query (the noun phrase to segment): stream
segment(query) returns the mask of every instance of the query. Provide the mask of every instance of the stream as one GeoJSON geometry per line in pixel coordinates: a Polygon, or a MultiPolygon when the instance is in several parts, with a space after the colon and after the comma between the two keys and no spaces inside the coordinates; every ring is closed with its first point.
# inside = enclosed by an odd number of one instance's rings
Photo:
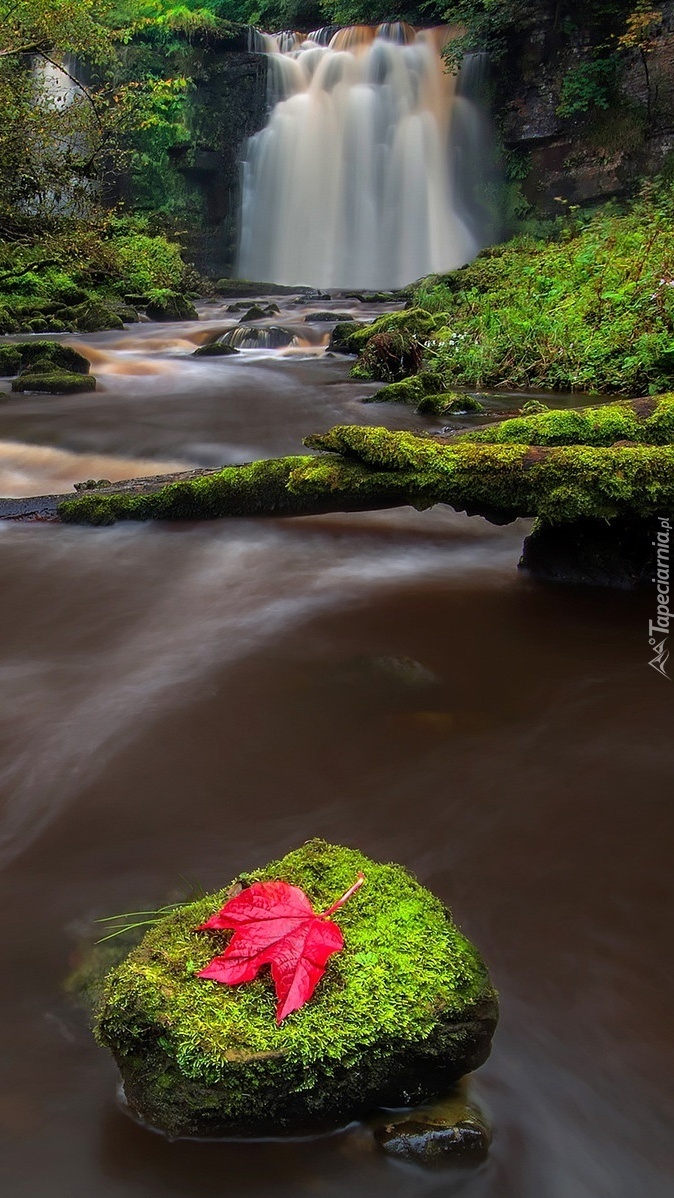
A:
{"type": "MultiPolygon", "coordinates": [[[[8,1198],[338,1198],[637,1198],[663,1198],[671,1192],[672,972],[665,948],[670,939],[674,687],[648,666],[653,596],[538,586],[515,569],[528,521],[503,528],[438,507],[310,518],[94,528],[0,522],[2,577],[0,636],[0,931],[4,962],[0,987],[0,1184],[8,1198]],[[354,844],[376,858],[401,861],[450,905],[460,926],[481,948],[500,994],[501,1018],[489,1062],[471,1079],[471,1093],[490,1115],[495,1137],[488,1159],[476,1168],[428,1172],[379,1156],[361,1125],[301,1141],[169,1143],[133,1124],[117,1102],[115,1065],[97,1045],[63,985],[98,917],[156,906],[197,886],[211,890],[313,836],[354,844]]],[[[223,305],[203,306],[199,323],[133,326],[122,331],[63,338],[89,356],[100,389],[88,395],[0,397],[0,495],[59,492],[90,476],[111,479],[300,452],[302,436],[347,421],[438,430],[442,424],[397,406],[360,404],[377,386],[348,381],[349,360],[324,356],[329,324],[304,319],[320,309],[350,310],[338,301],[287,308],[274,320],[296,330],[295,343],[282,350],[248,349],[232,357],[192,358],[192,351],[234,322],[223,305]]],[[[517,405],[503,394],[488,401],[492,416],[517,405]]]]}

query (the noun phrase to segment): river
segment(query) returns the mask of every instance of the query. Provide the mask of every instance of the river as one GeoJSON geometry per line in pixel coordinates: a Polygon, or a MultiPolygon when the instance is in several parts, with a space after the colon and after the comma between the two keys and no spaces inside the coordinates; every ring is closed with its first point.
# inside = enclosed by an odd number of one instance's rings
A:
{"type": "MultiPolygon", "coordinates": [[[[2,522],[0,932],[2,943],[0,1126],[2,1191],[13,1198],[341,1198],[345,1193],[376,1198],[663,1198],[671,1192],[671,967],[666,954],[671,918],[673,685],[648,667],[647,625],[653,597],[539,586],[516,571],[525,522],[501,528],[439,508],[422,514],[404,510],[318,518],[85,528],[2,522]],[[500,993],[502,1015],[491,1057],[470,1084],[495,1126],[490,1158],[476,1169],[426,1173],[378,1156],[358,1124],[325,1138],[257,1143],[170,1143],[133,1125],[117,1103],[115,1070],[62,987],[97,916],[154,906],[196,884],[209,889],[315,835],[357,845],[372,856],[402,861],[451,906],[459,923],[482,949],[500,993]],[[397,670],[399,657],[424,667],[397,670]]],[[[325,326],[310,323],[306,342],[283,351],[248,350],[237,357],[194,359],[190,352],[228,319],[218,308],[204,308],[199,325],[138,325],[124,332],[66,338],[90,356],[101,387],[93,396],[8,398],[0,406],[0,494],[59,491],[90,475],[109,478],[300,451],[302,434],[354,420],[416,428],[420,418],[405,409],[359,403],[374,388],[347,381],[347,362],[322,356],[325,326]]]]}

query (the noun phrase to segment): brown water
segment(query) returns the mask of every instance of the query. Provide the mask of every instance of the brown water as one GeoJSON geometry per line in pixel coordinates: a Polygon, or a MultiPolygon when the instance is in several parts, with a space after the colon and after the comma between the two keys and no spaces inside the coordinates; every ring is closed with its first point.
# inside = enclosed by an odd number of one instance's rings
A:
{"type": "MultiPolygon", "coordinates": [[[[0,931],[4,959],[0,1005],[0,1182],[8,1198],[365,1198],[630,1198],[671,1194],[671,890],[674,688],[647,666],[650,597],[542,588],[516,573],[524,523],[502,529],[440,509],[422,514],[401,511],[298,520],[85,529],[1,524],[0,931]],[[491,1058],[471,1084],[496,1128],[490,1159],[476,1170],[429,1174],[378,1157],[358,1125],[318,1140],[237,1144],[168,1143],[132,1124],[116,1104],[115,1069],[61,989],[94,917],[153,905],[191,883],[212,887],[314,835],[355,844],[374,856],[403,861],[452,906],[460,924],[483,950],[501,994],[502,1016],[491,1058]],[[378,658],[402,655],[422,663],[439,681],[407,687],[381,668],[378,658]]],[[[358,405],[343,362],[253,354],[199,362],[148,341],[194,332],[147,326],[129,333],[81,338],[78,343],[105,349],[112,365],[171,366],[163,373],[100,374],[106,390],[79,398],[10,400],[0,408],[0,437],[75,452],[79,477],[87,477],[89,453],[202,463],[298,449],[300,434],[353,418],[414,425],[414,415],[358,405]]],[[[40,490],[42,466],[33,464],[30,482],[40,490]]]]}

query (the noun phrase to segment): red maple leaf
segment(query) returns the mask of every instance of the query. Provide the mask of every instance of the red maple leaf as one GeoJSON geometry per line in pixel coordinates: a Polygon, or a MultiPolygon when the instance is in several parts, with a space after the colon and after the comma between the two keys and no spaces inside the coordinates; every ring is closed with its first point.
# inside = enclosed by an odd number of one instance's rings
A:
{"type": "Polygon", "coordinates": [[[304,891],[284,881],[257,882],[232,898],[198,930],[234,929],[234,935],[224,953],[214,957],[207,967],[199,972],[198,977],[230,985],[236,985],[254,980],[263,965],[269,964],[278,1002],[276,1016],[278,1023],[310,999],[318,982],[323,975],[328,958],[343,948],[344,942],[341,929],[328,918],[364,883],[364,875],[359,873],[356,882],[331,906],[319,914],[315,913],[304,891]]]}

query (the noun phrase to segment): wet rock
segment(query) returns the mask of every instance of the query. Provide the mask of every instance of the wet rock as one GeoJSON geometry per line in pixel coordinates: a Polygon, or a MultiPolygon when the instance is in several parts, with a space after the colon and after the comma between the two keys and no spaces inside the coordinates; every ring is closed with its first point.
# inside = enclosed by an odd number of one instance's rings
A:
{"type": "Polygon", "coordinates": [[[393,383],[419,372],[423,361],[423,343],[412,333],[402,329],[398,331],[380,332],[370,337],[350,373],[352,378],[393,383]]]}
{"type": "Polygon", "coordinates": [[[124,324],[137,323],[139,320],[138,312],[135,307],[127,304],[116,304],[114,310],[124,324]]]}
{"type": "Polygon", "coordinates": [[[68,311],[78,330],[84,332],[92,332],[110,330],[121,330],[124,326],[121,317],[113,310],[112,306],[93,300],[88,300],[79,306],[71,307],[68,311]]]}
{"type": "Polygon", "coordinates": [[[525,538],[519,567],[541,581],[628,590],[652,587],[655,561],[654,532],[657,526],[655,520],[627,519],[600,520],[586,519],[555,525],[538,520],[531,534],[525,538]]]}
{"type": "Polygon", "coordinates": [[[520,410],[521,414],[526,416],[539,414],[549,410],[549,406],[536,399],[527,400],[520,410]]]}
{"type": "Polygon", "coordinates": [[[492,1136],[486,1120],[478,1106],[467,1100],[464,1093],[459,1090],[445,1099],[424,1105],[402,1115],[393,1115],[374,1128],[375,1140],[383,1151],[394,1158],[433,1167],[456,1164],[480,1163],[487,1155],[492,1136]]]}
{"type": "Polygon", "coordinates": [[[335,328],[332,332],[329,344],[329,350],[336,353],[343,353],[348,354],[357,352],[357,349],[351,343],[351,339],[352,335],[367,327],[365,322],[354,321],[352,319],[348,321],[338,322],[335,328]]]}
{"type": "Polygon", "coordinates": [[[222,341],[218,341],[198,347],[191,356],[204,357],[229,356],[239,353],[239,350],[235,347],[222,341]]]}
{"type": "Polygon", "coordinates": [[[355,850],[312,840],[281,860],[236,879],[242,883],[281,878],[304,889],[317,912],[325,909],[352,884],[361,869],[367,882],[338,914],[346,948],[333,956],[310,1002],[276,1025],[271,980],[265,971],[249,984],[229,988],[196,976],[226,942],[226,936],[197,929],[227,899],[227,889],[186,905],[157,923],[108,977],[96,1013],[96,1037],[113,1052],[122,1074],[126,1099],[135,1118],[171,1136],[220,1136],[228,1134],[271,1134],[313,1126],[334,1126],[380,1107],[408,1106],[443,1091],[486,1059],[497,1017],[497,1000],[478,951],[462,936],[445,907],[400,866],[376,863],[355,850]]]}
{"type": "Polygon", "coordinates": [[[353,318],[351,313],[345,313],[326,311],[307,314],[304,319],[306,323],[321,322],[352,322],[353,318]]]}
{"type": "Polygon", "coordinates": [[[23,393],[69,394],[79,392],[96,390],[96,379],[92,374],[84,375],[72,372],[55,370],[50,373],[28,370],[12,381],[11,388],[12,392],[23,393]]]}
{"type": "Polygon", "coordinates": [[[455,392],[449,392],[433,395],[425,395],[416,408],[417,413],[431,415],[464,415],[484,412],[485,408],[478,400],[468,395],[455,392]]]}
{"type": "Polygon", "coordinates": [[[228,298],[240,296],[247,297],[262,297],[274,295],[296,295],[300,293],[310,293],[312,289],[295,286],[290,286],[271,283],[255,282],[241,279],[219,278],[215,284],[215,290],[221,295],[228,298]]]}
{"type": "Polygon", "coordinates": [[[270,318],[275,315],[279,314],[280,310],[278,306],[272,303],[263,307],[259,305],[253,305],[249,307],[247,312],[239,319],[241,324],[261,319],[270,318]]]}
{"type": "Polygon", "coordinates": [[[146,307],[146,314],[150,320],[161,322],[193,320],[198,320],[198,314],[192,303],[182,293],[166,289],[159,291],[153,292],[146,307]]]}
{"type": "MultiPolygon", "coordinates": [[[[438,393],[444,393],[445,401],[448,395],[445,381],[442,375],[428,370],[422,370],[418,374],[384,386],[372,395],[364,397],[362,403],[375,403],[386,402],[401,403],[417,406],[427,396],[434,396],[438,393]]],[[[458,394],[453,392],[454,397],[458,394]]]]}
{"type": "Polygon", "coordinates": [[[17,374],[21,368],[22,362],[22,357],[19,348],[12,345],[2,345],[0,348],[0,377],[11,377],[17,374]]]}
{"type": "Polygon", "coordinates": [[[0,347],[0,366],[4,368],[11,365],[17,368],[14,373],[38,366],[43,369],[48,368],[82,374],[89,374],[90,364],[84,356],[69,346],[62,345],[57,341],[33,340],[25,342],[17,342],[12,345],[0,347]]]}

